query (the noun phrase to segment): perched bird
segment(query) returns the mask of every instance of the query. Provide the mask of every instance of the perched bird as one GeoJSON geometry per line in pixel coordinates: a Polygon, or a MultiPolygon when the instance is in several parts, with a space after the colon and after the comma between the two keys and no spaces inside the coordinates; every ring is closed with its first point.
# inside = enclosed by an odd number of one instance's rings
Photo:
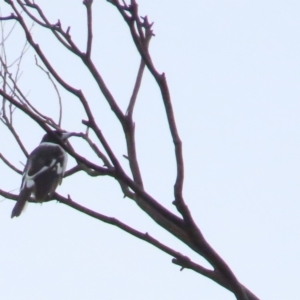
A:
{"type": "Polygon", "coordinates": [[[39,146],[33,150],[29,156],[24,169],[20,193],[17,202],[12,211],[11,218],[19,216],[31,194],[32,194],[37,202],[43,202],[47,197],[52,195],[59,184],[61,184],[67,163],[67,152],[58,144],[64,142],[71,136],[77,134],[67,132],[53,131],[52,132],[45,134],[39,146]]]}

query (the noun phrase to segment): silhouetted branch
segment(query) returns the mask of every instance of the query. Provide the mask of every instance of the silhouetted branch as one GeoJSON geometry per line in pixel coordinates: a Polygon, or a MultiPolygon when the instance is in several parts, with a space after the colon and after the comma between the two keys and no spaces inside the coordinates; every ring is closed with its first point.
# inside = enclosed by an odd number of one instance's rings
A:
{"type": "Polygon", "coordinates": [[[187,257],[160,242],[147,233],[143,233],[127,225],[115,218],[106,216],[85,207],[73,201],[70,196],[66,198],[56,193],[55,192],[54,198],[60,202],[69,206],[81,212],[108,224],[113,225],[140,239],[145,241],[149,243],[175,258],[174,263],[178,265],[186,265],[183,267],[191,269],[201,274],[214,279],[215,275],[213,271],[207,269],[193,262],[187,257]]]}
{"type": "Polygon", "coordinates": [[[136,80],[130,101],[128,107],[126,114],[126,121],[123,126],[125,134],[126,141],[127,147],[127,152],[130,168],[135,182],[143,188],[143,182],[137,158],[135,139],[135,125],[132,119],[133,112],[136,101],[140,87],[142,79],[145,66],[143,59],[141,60],[136,80]]]}
{"type": "Polygon", "coordinates": [[[141,59],[141,60],[137,76],[136,80],[132,94],[126,113],[126,117],[131,119],[132,117],[134,106],[135,105],[139,89],[140,89],[142,78],[145,66],[143,59],[141,59]]]}
{"type": "Polygon", "coordinates": [[[45,16],[41,8],[36,4],[27,0],[25,1],[26,5],[23,4],[22,1],[18,1],[18,2],[22,9],[26,12],[27,16],[31,18],[31,20],[43,27],[48,29],[52,31],[55,36],[61,43],[63,45],[70,51],[74,53],[72,47],[69,42],[70,40],[69,29],[66,33],[62,30],[61,25],[59,19],[56,24],[51,24],[45,16]],[[27,6],[36,10],[38,14],[41,18],[43,22],[39,20],[33,15],[30,12],[26,7],[27,6]]]}
{"type": "Polygon", "coordinates": [[[9,16],[3,17],[1,15],[0,20],[0,21],[15,20],[17,20],[17,18],[13,13],[9,16]]]}
{"type": "Polygon", "coordinates": [[[93,36],[92,27],[92,6],[93,0],[84,0],[83,3],[86,7],[87,11],[87,27],[88,31],[87,44],[86,55],[89,59],[91,55],[92,43],[93,36]]]}
{"type": "Polygon", "coordinates": [[[72,168],[66,171],[64,175],[64,178],[68,177],[82,170],[83,169],[79,166],[81,165],[77,165],[72,168]]]}
{"type": "Polygon", "coordinates": [[[113,167],[105,155],[97,146],[89,137],[87,134],[81,134],[81,137],[86,141],[97,156],[103,161],[104,165],[105,166],[109,168],[113,168],[113,167]]]}

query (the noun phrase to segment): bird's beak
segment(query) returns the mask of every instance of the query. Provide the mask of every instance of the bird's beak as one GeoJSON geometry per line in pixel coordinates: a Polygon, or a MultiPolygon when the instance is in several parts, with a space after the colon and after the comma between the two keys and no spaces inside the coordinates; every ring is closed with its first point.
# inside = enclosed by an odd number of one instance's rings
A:
{"type": "Polygon", "coordinates": [[[69,137],[74,136],[79,136],[79,134],[74,132],[63,132],[61,138],[63,141],[68,139],[69,137]]]}

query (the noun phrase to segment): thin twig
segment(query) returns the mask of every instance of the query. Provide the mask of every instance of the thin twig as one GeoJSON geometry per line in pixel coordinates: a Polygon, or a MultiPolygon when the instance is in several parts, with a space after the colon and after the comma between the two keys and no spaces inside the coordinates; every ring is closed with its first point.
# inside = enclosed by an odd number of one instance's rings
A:
{"type": "Polygon", "coordinates": [[[21,175],[22,175],[22,171],[20,170],[11,163],[4,157],[2,153],[0,153],[0,159],[10,168],[17,173],[21,175]]]}
{"type": "Polygon", "coordinates": [[[25,12],[33,21],[39,25],[52,31],[55,36],[69,51],[73,52],[72,47],[68,44],[68,40],[62,31],[60,22],[58,20],[57,24],[51,24],[48,20],[43,13],[42,9],[36,4],[26,0],[26,5],[24,5],[22,1],[18,1],[18,3],[25,12]],[[32,14],[30,12],[27,8],[26,6],[36,10],[43,21],[43,22],[38,19],[32,14]]]}
{"type": "Polygon", "coordinates": [[[92,6],[93,0],[84,0],[83,3],[86,7],[87,11],[87,30],[88,28],[87,40],[86,55],[89,59],[91,56],[92,42],[93,38],[92,25],[92,6]]]}
{"type": "Polygon", "coordinates": [[[126,117],[130,118],[131,119],[132,117],[134,106],[135,105],[139,89],[140,89],[142,79],[145,66],[145,63],[143,59],[141,59],[141,60],[135,83],[134,87],[126,113],[126,117]]]}
{"type": "Polygon", "coordinates": [[[62,101],[60,93],[55,83],[50,75],[50,73],[41,66],[38,62],[36,55],[34,55],[36,64],[48,77],[48,78],[51,82],[57,94],[57,95],[59,102],[59,115],[58,124],[57,122],[58,127],[61,127],[62,117],[62,101]]]}
{"type": "Polygon", "coordinates": [[[5,124],[12,134],[16,141],[19,146],[26,157],[28,157],[29,156],[28,152],[25,147],[23,143],[15,129],[10,122],[6,122],[5,124]]]}
{"type": "Polygon", "coordinates": [[[110,163],[108,159],[105,155],[97,146],[89,137],[87,134],[81,134],[81,136],[89,145],[94,152],[103,162],[105,166],[109,168],[113,168],[112,164],[110,163]]]}

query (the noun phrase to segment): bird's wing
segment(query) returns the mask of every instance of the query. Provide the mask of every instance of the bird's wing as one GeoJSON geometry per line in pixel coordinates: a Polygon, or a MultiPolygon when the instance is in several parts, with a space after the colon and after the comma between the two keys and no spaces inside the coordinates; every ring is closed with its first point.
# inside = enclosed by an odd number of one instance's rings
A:
{"type": "Polygon", "coordinates": [[[60,146],[47,143],[43,143],[36,148],[30,155],[27,162],[24,171],[21,189],[26,185],[29,189],[34,183],[34,180],[40,175],[48,170],[53,168],[59,165],[58,172],[63,174],[65,165],[64,160],[66,156],[64,152],[60,146]]]}
{"type": "Polygon", "coordinates": [[[31,194],[34,190],[36,181],[40,176],[48,171],[53,172],[54,169],[59,177],[59,184],[61,181],[66,167],[67,159],[67,155],[63,149],[58,145],[50,143],[41,143],[29,156],[27,162],[24,169],[21,187],[19,196],[16,204],[12,212],[11,218],[20,215],[25,205],[31,194]]]}

